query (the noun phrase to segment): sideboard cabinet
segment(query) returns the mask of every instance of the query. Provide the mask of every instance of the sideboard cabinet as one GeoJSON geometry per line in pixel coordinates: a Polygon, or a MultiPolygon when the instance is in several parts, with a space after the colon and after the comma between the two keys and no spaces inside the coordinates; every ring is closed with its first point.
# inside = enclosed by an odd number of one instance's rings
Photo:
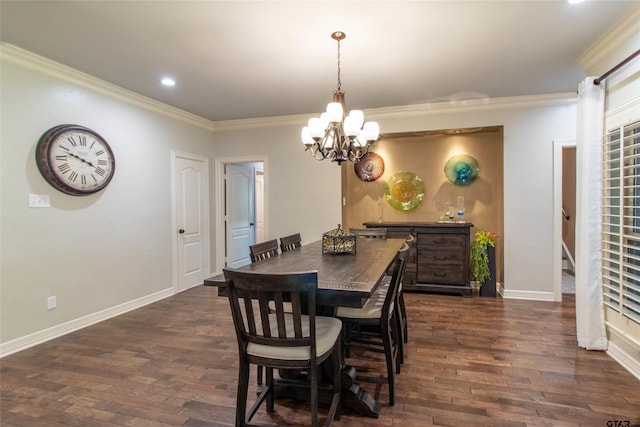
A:
{"type": "Polygon", "coordinates": [[[412,234],[415,239],[410,248],[403,284],[404,290],[425,291],[460,294],[466,297],[472,296],[472,287],[470,283],[470,230],[473,224],[469,223],[433,223],[367,222],[363,225],[368,228],[382,227],[387,229],[387,238],[406,238],[412,234]]]}

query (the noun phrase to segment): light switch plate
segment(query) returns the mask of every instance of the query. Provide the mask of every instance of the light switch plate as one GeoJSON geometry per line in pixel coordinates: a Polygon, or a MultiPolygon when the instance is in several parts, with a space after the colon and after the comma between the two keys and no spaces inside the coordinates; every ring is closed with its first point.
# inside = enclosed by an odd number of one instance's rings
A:
{"type": "Polygon", "coordinates": [[[32,208],[49,208],[50,206],[50,196],[48,195],[36,194],[29,194],[29,207],[32,208]]]}

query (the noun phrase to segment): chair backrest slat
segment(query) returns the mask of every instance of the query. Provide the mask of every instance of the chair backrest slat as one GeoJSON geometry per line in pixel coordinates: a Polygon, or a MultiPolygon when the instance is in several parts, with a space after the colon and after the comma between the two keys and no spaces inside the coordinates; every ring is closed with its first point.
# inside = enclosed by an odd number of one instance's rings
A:
{"type": "MultiPolygon", "coordinates": [[[[244,305],[244,312],[247,317],[246,322],[246,326],[249,328],[248,333],[252,335],[256,333],[255,326],[256,325],[253,308],[252,304],[250,303],[251,299],[251,293],[247,290],[242,290],[242,297],[244,305]]],[[[245,332],[244,329],[245,324],[243,327],[243,332],[245,332]]],[[[240,306],[236,302],[236,306],[240,306]]]]}
{"type": "Polygon", "coordinates": [[[299,232],[294,234],[290,235],[280,238],[280,248],[282,253],[290,251],[295,249],[301,247],[301,236],[299,232]]]}
{"type": "Polygon", "coordinates": [[[278,254],[278,244],[276,239],[270,240],[252,245],[249,247],[250,251],[250,257],[252,262],[257,262],[269,258],[278,254]]]}

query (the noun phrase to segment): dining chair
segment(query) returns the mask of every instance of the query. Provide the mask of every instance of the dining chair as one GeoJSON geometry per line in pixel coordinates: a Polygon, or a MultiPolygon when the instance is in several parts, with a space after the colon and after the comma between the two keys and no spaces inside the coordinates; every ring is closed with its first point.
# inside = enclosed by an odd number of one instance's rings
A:
{"type": "Polygon", "coordinates": [[[387,376],[383,378],[372,378],[358,375],[357,379],[365,381],[379,382],[383,380],[387,382],[389,389],[389,402],[392,407],[395,402],[395,375],[400,372],[400,361],[399,357],[401,333],[397,319],[398,314],[397,303],[397,291],[403,275],[409,250],[409,246],[405,243],[398,253],[395,261],[393,273],[389,287],[379,287],[367,301],[362,308],[338,307],[336,316],[343,321],[343,342],[347,356],[351,346],[360,346],[371,351],[384,353],[385,357],[387,376]],[[369,325],[374,328],[365,330],[369,325]]]}
{"type": "MultiPolygon", "coordinates": [[[[404,298],[403,285],[403,281],[401,280],[398,286],[397,297],[396,296],[398,311],[398,316],[396,316],[397,327],[400,332],[401,339],[399,342],[399,352],[398,350],[400,364],[404,364],[404,344],[408,343],[408,326],[407,313],[404,298]]],[[[390,285],[393,273],[393,267],[389,269],[388,274],[384,276],[380,286],[387,289],[390,285]]],[[[415,243],[416,239],[411,233],[405,240],[410,252],[411,250],[411,246],[415,243]]]]}
{"type": "MultiPolygon", "coordinates": [[[[399,285],[398,292],[398,304],[400,312],[399,318],[401,321],[401,329],[403,341],[404,343],[408,343],[408,325],[406,308],[404,298],[403,285],[402,280],[399,285]]],[[[410,252],[411,250],[411,246],[415,244],[416,239],[414,235],[410,234],[408,238],[405,241],[409,247],[410,252]]]]}
{"type": "Polygon", "coordinates": [[[350,234],[354,235],[361,238],[386,238],[387,232],[387,228],[377,227],[375,228],[350,228],[349,230],[350,234]]]}
{"type": "Polygon", "coordinates": [[[265,400],[267,413],[274,413],[274,369],[289,369],[306,370],[310,384],[311,422],[312,427],[318,426],[319,365],[326,361],[331,361],[331,391],[332,397],[325,426],[329,426],[334,419],[340,420],[341,358],[341,321],[335,317],[316,316],[316,292],[318,285],[317,271],[271,274],[264,274],[223,268],[238,343],[239,367],[236,409],[236,426],[251,426],[250,421],[265,400]],[[250,364],[265,366],[266,382],[252,407],[246,412],[250,364]],[[290,301],[293,311],[285,313],[283,301],[290,301]],[[275,313],[269,309],[269,302],[275,303],[275,313]],[[301,314],[306,310],[309,314],[301,314]]]}
{"type": "MultiPolygon", "coordinates": [[[[250,251],[250,256],[252,263],[262,261],[278,254],[278,246],[277,239],[270,240],[252,245],[249,247],[250,251]]],[[[263,380],[263,370],[262,366],[257,366],[257,384],[262,386],[263,380]]]]}
{"type": "Polygon", "coordinates": [[[250,252],[250,257],[252,262],[257,262],[269,258],[278,254],[278,246],[277,239],[273,239],[263,242],[259,243],[249,246],[250,252]]]}
{"type": "Polygon", "coordinates": [[[294,234],[290,235],[280,238],[280,248],[282,253],[284,253],[301,247],[301,236],[299,232],[294,234]]]}

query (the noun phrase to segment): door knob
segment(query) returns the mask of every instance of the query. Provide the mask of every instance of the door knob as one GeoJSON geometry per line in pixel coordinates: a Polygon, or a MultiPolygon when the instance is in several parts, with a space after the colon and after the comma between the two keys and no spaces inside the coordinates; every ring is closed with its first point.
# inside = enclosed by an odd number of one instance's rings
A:
{"type": "Polygon", "coordinates": [[[179,234],[184,234],[185,232],[185,230],[184,229],[180,229],[178,230],[179,234]]]}

